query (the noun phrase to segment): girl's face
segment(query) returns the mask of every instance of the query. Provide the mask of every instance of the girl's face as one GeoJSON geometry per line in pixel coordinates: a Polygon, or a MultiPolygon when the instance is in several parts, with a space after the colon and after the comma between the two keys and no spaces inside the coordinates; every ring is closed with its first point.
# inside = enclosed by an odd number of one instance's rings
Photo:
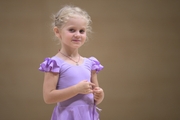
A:
{"type": "Polygon", "coordinates": [[[81,47],[84,43],[86,39],[86,29],[87,25],[85,20],[81,17],[72,17],[70,18],[69,18],[65,24],[61,29],[59,33],[59,39],[60,37],[62,47],[65,46],[67,46],[71,48],[77,48],[81,47]]]}

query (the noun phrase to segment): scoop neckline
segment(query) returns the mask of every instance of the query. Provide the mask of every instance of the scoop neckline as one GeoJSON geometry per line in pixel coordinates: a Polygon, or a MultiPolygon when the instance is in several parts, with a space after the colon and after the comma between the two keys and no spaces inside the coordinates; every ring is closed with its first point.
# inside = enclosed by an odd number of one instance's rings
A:
{"type": "Polygon", "coordinates": [[[72,64],[67,62],[61,58],[57,56],[53,56],[55,57],[62,61],[63,61],[63,63],[73,66],[78,66],[76,67],[80,66],[84,65],[84,64],[86,60],[86,58],[85,57],[81,57],[83,58],[83,62],[81,64],[75,65],[77,64],[72,64]]]}

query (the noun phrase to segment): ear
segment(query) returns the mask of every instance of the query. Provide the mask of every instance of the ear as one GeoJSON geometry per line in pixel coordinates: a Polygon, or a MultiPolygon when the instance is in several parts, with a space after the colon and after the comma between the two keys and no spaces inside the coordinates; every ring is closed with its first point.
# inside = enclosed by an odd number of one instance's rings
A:
{"type": "Polygon", "coordinates": [[[54,27],[53,30],[57,38],[58,37],[59,39],[60,35],[60,29],[59,31],[58,27],[54,27]]]}

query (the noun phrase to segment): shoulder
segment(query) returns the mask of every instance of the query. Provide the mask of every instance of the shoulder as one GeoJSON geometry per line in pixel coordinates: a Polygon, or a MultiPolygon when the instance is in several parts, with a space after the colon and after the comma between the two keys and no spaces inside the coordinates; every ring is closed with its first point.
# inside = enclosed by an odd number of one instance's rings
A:
{"type": "Polygon", "coordinates": [[[93,57],[89,57],[88,59],[91,63],[91,70],[95,70],[97,73],[103,69],[105,67],[103,66],[102,66],[98,59],[92,56],[93,57]]]}
{"type": "Polygon", "coordinates": [[[60,58],[57,56],[51,56],[53,57],[48,57],[44,59],[44,62],[49,63],[57,64],[58,66],[62,66],[61,65],[64,61],[60,58]]]}
{"type": "Polygon", "coordinates": [[[60,65],[64,62],[61,58],[57,56],[54,56],[50,58],[51,60],[56,61],[57,64],[60,65]]]}
{"type": "Polygon", "coordinates": [[[93,62],[99,62],[98,59],[92,56],[93,57],[89,57],[88,59],[93,62]]]}
{"type": "Polygon", "coordinates": [[[48,57],[44,59],[44,60],[40,65],[39,70],[45,72],[59,72],[60,67],[63,62],[63,60],[62,60],[56,56],[52,56],[54,57],[48,57]]]}

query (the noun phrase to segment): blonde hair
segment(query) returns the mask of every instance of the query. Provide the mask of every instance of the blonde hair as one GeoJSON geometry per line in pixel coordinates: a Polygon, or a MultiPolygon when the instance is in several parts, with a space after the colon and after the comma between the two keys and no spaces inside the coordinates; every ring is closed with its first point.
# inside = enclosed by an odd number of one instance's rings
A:
{"type": "Polygon", "coordinates": [[[62,28],[65,23],[66,23],[69,18],[74,17],[80,16],[81,17],[86,21],[87,25],[86,29],[87,39],[88,41],[89,36],[92,32],[91,22],[92,24],[91,18],[86,11],[85,11],[78,7],[72,6],[66,5],[68,6],[65,6],[61,9],[54,15],[53,16],[53,20],[52,27],[55,28],[53,27],[58,27],[60,29],[62,28]]]}

